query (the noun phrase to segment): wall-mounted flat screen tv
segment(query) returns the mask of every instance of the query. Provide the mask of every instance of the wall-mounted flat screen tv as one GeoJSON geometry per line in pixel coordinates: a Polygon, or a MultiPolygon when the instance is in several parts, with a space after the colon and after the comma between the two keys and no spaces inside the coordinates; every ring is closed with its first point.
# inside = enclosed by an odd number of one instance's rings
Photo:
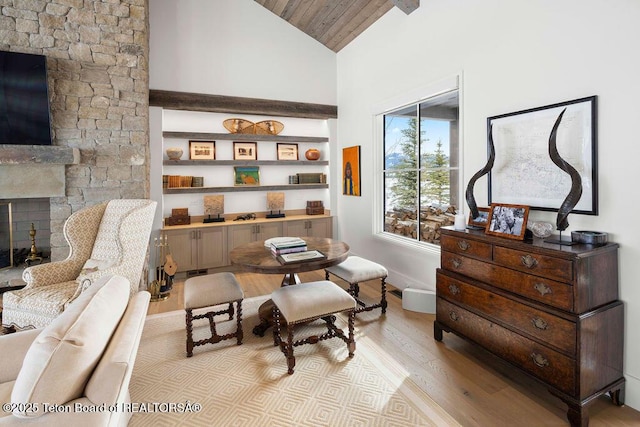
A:
{"type": "Polygon", "coordinates": [[[52,145],[47,78],[46,61],[45,56],[12,52],[0,51],[0,144],[33,145],[52,145]]]}

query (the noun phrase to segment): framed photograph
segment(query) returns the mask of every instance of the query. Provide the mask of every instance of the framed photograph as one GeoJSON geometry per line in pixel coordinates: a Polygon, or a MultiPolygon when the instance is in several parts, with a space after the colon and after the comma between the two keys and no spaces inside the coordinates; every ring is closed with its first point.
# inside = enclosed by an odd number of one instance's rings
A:
{"type": "Polygon", "coordinates": [[[257,142],[233,142],[234,160],[257,160],[257,142]]]}
{"type": "Polygon", "coordinates": [[[360,165],[360,146],[354,146],[343,148],[343,161],[342,165],[343,175],[343,195],[361,196],[360,165]]]}
{"type": "Polygon", "coordinates": [[[556,142],[558,153],[563,160],[577,170],[582,183],[582,196],[570,212],[597,216],[598,209],[597,190],[597,152],[596,95],[570,101],[487,118],[487,128],[493,140],[495,149],[495,161],[489,175],[489,203],[514,203],[530,206],[531,210],[558,211],[571,190],[572,180],[570,175],[554,163],[549,153],[551,131],[563,110],[564,112],[557,129],[556,142]]]}
{"type": "Polygon", "coordinates": [[[485,228],[488,223],[489,211],[490,209],[486,207],[478,207],[479,215],[477,218],[473,218],[472,213],[469,214],[468,226],[475,228],[487,229],[485,228]]]}
{"type": "Polygon", "coordinates": [[[234,169],[234,185],[239,186],[256,185],[260,185],[259,172],[259,167],[255,166],[246,167],[242,167],[236,166],[234,169]]]}
{"type": "Polygon", "coordinates": [[[529,211],[529,207],[524,205],[506,204],[502,204],[492,203],[489,212],[488,221],[486,225],[485,233],[502,237],[518,240],[523,240],[525,235],[527,222],[529,211]]]}
{"type": "Polygon", "coordinates": [[[298,149],[298,144],[294,143],[277,143],[277,160],[299,160],[298,149]]]}
{"type": "Polygon", "coordinates": [[[190,157],[191,160],[215,160],[215,141],[189,141],[190,157]]]}

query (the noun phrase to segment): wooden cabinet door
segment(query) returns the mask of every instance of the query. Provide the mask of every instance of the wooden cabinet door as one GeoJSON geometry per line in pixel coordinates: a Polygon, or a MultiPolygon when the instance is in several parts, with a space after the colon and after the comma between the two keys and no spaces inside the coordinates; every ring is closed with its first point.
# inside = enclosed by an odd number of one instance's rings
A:
{"type": "Polygon", "coordinates": [[[256,229],[257,233],[255,236],[255,240],[266,240],[270,238],[277,237],[281,237],[283,230],[282,222],[274,222],[272,223],[264,223],[258,224],[256,229]]]}
{"type": "Polygon", "coordinates": [[[197,230],[198,244],[198,269],[204,269],[220,267],[227,265],[227,227],[212,227],[197,230]]]}
{"type": "Polygon", "coordinates": [[[256,224],[245,224],[241,225],[235,225],[227,227],[228,229],[228,240],[227,251],[230,251],[236,247],[245,244],[255,241],[255,228],[256,224]]]}
{"type": "Polygon", "coordinates": [[[313,237],[332,238],[332,218],[322,218],[307,220],[308,225],[307,228],[307,235],[313,237]]]}
{"type": "Polygon", "coordinates": [[[284,234],[289,237],[302,237],[307,236],[307,220],[296,220],[294,221],[284,221],[284,234]]]}
{"type": "Polygon", "coordinates": [[[196,245],[197,241],[195,237],[196,230],[191,229],[189,230],[183,230],[165,231],[165,232],[169,246],[169,251],[177,265],[177,271],[180,272],[197,269],[197,249],[196,245]]]}

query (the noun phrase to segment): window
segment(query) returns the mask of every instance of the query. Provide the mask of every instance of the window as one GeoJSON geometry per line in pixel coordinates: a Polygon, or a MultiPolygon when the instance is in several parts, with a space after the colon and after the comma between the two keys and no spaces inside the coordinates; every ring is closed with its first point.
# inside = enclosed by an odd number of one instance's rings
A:
{"type": "Polygon", "coordinates": [[[382,171],[383,193],[383,223],[380,229],[416,241],[439,244],[437,229],[440,225],[445,211],[454,213],[458,210],[460,199],[460,182],[459,161],[460,155],[459,132],[459,91],[454,89],[423,100],[419,102],[383,113],[383,150],[384,154],[382,171]]]}

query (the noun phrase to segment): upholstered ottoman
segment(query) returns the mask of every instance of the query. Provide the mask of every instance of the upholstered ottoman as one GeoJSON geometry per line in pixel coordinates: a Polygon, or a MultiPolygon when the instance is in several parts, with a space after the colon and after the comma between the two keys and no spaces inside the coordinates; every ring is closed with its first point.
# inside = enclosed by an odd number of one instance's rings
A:
{"type": "Polygon", "coordinates": [[[370,311],[377,308],[381,308],[382,314],[386,313],[387,304],[386,297],[386,279],[388,272],[384,266],[369,260],[356,256],[349,256],[345,261],[339,264],[325,269],[325,274],[327,281],[332,274],[346,281],[349,285],[349,293],[353,295],[360,307],[356,309],[356,314],[365,311],[370,311]],[[381,298],[379,303],[371,304],[366,304],[359,296],[359,283],[380,278],[381,282],[381,298]]]}
{"type": "Polygon", "coordinates": [[[287,360],[289,374],[293,374],[295,365],[295,358],[293,352],[294,347],[304,344],[314,344],[319,341],[337,337],[343,340],[347,345],[350,359],[354,354],[355,350],[354,327],[354,321],[356,302],[354,298],[336,284],[330,281],[317,281],[282,287],[272,293],[274,325],[274,345],[279,345],[287,360]],[[326,322],[327,332],[320,335],[311,336],[297,341],[293,341],[294,329],[297,324],[309,322],[321,318],[326,322]],[[348,312],[348,337],[335,324],[335,313],[348,312]],[[287,323],[287,342],[282,341],[281,332],[282,323],[281,316],[287,323]]]}
{"type": "Polygon", "coordinates": [[[187,339],[186,343],[187,357],[192,357],[194,347],[210,343],[214,344],[226,339],[237,338],[237,345],[242,344],[243,335],[242,324],[242,304],[244,293],[233,273],[225,272],[189,278],[184,282],[184,305],[186,313],[186,325],[187,339]],[[233,302],[236,302],[237,310],[236,317],[237,325],[236,332],[218,336],[214,316],[228,313],[228,319],[232,321],[234,314],[233,302]],[[193,342],[193,320],[208,318],[212,337],[193,342]],[[202,314],[194,315],[192,310],[218,306],[228,303],[228,308],[217,311],[210,310],[202,314]]]}

